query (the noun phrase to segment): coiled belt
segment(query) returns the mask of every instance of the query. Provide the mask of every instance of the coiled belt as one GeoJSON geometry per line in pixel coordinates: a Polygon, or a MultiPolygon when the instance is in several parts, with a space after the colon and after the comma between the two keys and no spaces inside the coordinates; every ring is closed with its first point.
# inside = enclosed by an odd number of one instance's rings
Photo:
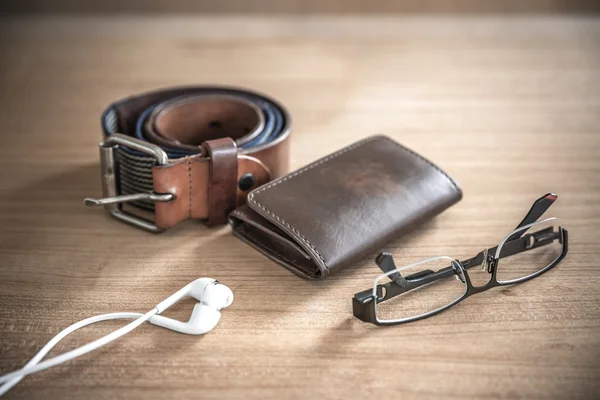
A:
{"type": "Polygon", "coordinates": [[[229,212],[244,202],[249,191],[286,173],[289,165],[289,147],[290,119],[285,109],[272,99],[249,91],[219,87],[187,87],[156,91],[127,98],[110,105],[102,116],[102,127],[105,139],[100,145],[100,153],[103,188],[103,199],[86,198],[85,205],[103,205],[109,213],[118,219],[150,231],[159,232],[187,219],[200,219],[211,225],[224,223],[229,212]],[[154,213],[154,219],[141,215],[145,212],[154,213]]]}

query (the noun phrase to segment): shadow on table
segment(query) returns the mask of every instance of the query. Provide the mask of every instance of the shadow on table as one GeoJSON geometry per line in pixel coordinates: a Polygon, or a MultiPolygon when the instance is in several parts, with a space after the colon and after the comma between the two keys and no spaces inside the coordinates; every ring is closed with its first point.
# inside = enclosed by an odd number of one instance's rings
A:
{"type": "Polygon", "coordinates": [[[93,291],[98,290],[113,294],[118,290],[137,290],[126,285],[131,282],[148,284],[148,290],[159,292],[166,297],[171,289],[176,290],[198,277],[185,274],[193,268],[180,269],[178,275],[173,274],[173,266],[177,266],[177,260],[182,259],[187,265],[200,263],[203,253],[198,247],[211,246],[211,242],[219,239],[223,232],[218,229],[211,231],[199,222],[192,229],[186,229],[186,223],[160,235],[155,235],[128,225],[109,216],[101,207],[89,208],[83,205],[84,197],[101,197],[101,177],[98,163],[75,166],[57,174],[42,179],[30,180],[12,190],[0,193],[0,203],[4,208],[2,217],[5,230],[2,247],[11,265],[0,267],[0,280],[16,293],[38,293],[52,300],[45,306],[41,300],[31,299],[31,308],[60,309],[62,303],[81,303],[93,298],[93,291]],[[183,247],[188,257],[180,257],[183,247]],[[106,285],[106,289],[95,289],[101,285],[106,285]]]}
{"type": "MultiPolygon", "coordinates": [[[[174,229],[162,235],[155,235],[127,225],[108,216],[101,208],[89,209],[83,205],[83,197],[101,195],[100,169],[98,163],[77,166],[46,178],[26,182],[13,190],[0,193],[0,204],[7,208],[3,215],[6,231],[2,245],[3,253],[8,256],[0,269],[0,298],[6,311],[0,317],[19,326],[16,330],[0,323],[0,330],[5,340],[0,349],[1,354],[25,340],[34,349],[39,349],[52,335],[40,333],[40,328],[54,332],[84,318],[103,313],[122,311],[144,312],[189,282],[204,275],[192,267],[201,262],[202,254],[198,247],[211,246],[221,235],[207,233],[207,228],[199,223],[191,234],[190,229],[174,229]],[[179,263],[177,256],[183,246],[195,255],[186,260],[180,268],[174,269],[179,263]],[[143,243],[143,252],[138,248],[143,243]]],[[[183,354],[199,343],[197,336],[178,337],[167,329],[144,324],[136,332],[146,337],[145,342],[168,348],[169,355],[183,354]]],[[[49,356],[60,354],[77,344],[83,344],[126,324],[127,320],[104,322],[74,335],[76,342],[70,338],[53,350],[49,356]]],[[[82,358],[69,362],[65,368],[52,369],[44,373],[46,378],[64,380],[67,375],[79,370],[93,369],[97,358],[104,359],[111,350],[111,346],[97,350],[95,356],[82,358]]],[[[195,300],[186,299],[169,310],[168,316],[183,320],[188,320],[195,300]]],[[[24,364],[33,353],[11,354],[10,360],[21,359],[24,364]]],[[[133,346],[139,338],[127,335],[122,340],[133,346]]],[[[35,385],[36,379],[27,377],[21,385],[27,388],[29,382],[35,385]]],[[[0,364],[7,370],[18,368],[21,364],[0,364]]]]}

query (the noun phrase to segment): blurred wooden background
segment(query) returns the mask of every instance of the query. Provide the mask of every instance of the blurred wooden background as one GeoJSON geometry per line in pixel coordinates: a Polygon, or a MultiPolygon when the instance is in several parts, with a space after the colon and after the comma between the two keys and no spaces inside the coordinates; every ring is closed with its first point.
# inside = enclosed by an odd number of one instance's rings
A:
{"type": "MultiPolygon", "coordinates": [[[[365,399],[411,398],[600,399],[600,25],[598,19],[585,16],[505,17],[270,17],[61,16],[0,19],[0,313],[0,374],[19,368],[63,327],[92,315],[120,311],[144,312],[189,282],[204,275],[217,278],[232,288],[236,299],[214,331],[202,337],[186,336],[148,325],[92,354],[25,379],[5,399],[365,399]],[[99,171],[100,114],[109,103],[124,96],[166,86],[204,83],[242,86],[267,93],[288,107],[293,119],[292,168],[297,168],[371,134],[384,133],[435,162],[457,179],[464,191],[464,199],[433,221],[386,246],[401,265],[441,254],[465,259],[498,242],[521,220],[534,199],[551,190],[560,197],[547,215],[560,217],[570,233],[569,255],[556,269],[528,283],[484,292],[436,317],[399,327],[380,328],[360,322],[352,316],[351,296],[369,287],[378,273],[372,254],[324,282],[305,282],[233,237],[228,227],[209,229],[198,223],[185,223],[161,235],[152,235],[112,219],[101,210],[84,208],[82,198],[101,194],[99,171]]],[[[67,338],[50,355],[56,355],[103,335],[123,324],[117,321],[93,325],[67,338]]],[[[193,302],[187,301],[168,311],[171,316],[186,318],[193,302]]],[[[80,7],[105,7],[98,2],[81,2],[80,7]]]]}
{"type": "Polygon", "coordinates": [[[506,0],[492,1],[470,0],[297,0],[286,1],[256,0],[133,0],[126,1],[117,0],[4,0],[0,6],[0,10],[31,13],[104,13],[111,14],[120,13],[143,14],[194,13],[236,14],[315,14],[388,13],[409,13],[432,14],[461,13],[506,13],[510,14],[531,13],[583,13],[600,11],[600,2],[596,0],[506,0]]]}

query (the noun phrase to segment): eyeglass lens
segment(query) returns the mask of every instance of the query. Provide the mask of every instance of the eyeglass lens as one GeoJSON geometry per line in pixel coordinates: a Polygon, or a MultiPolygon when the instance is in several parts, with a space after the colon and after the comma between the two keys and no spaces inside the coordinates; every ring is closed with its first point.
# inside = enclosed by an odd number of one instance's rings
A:
{"type": "MultiPolygon", "coordinates": [[[[449,305],[461,298],[466,293],[467,287],[463,276],[458,276],[453,272],[442,278],[413,289],[375,305],[377,319],[381,321],[391,321],[400,320],[422,316],[449,305]]],[[[401,268],[397,270],[404,278],[409,279],[411,275],[417,274],[422,275],[424,271],[438,272],[451,266],[452,262],[447,258],[440,258],[417,265],[401,268]]],[[[388,283],[389,278],[383,274],[377,280],[376,285],[388,283]]]]}
{"type": "Polygon", "coordinates": [[[525,247],[524,251],[519,251],[511,255],[514,251],[511,247],[510,242],[506,242],[500,249],[500,258],[497,269],[496,278],[499,283],[516,283],[544,270],[554,263],[561,256],[563,249],[560,230],[557,219],[548,221],[543,221],[529,228],[523,238],[525,241],[525,247]]]}

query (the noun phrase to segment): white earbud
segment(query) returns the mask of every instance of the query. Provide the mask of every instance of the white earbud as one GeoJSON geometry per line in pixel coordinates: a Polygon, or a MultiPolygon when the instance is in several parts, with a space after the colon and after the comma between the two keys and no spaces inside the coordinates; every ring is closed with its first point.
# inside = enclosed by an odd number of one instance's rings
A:
{"type": "Polygon", "coordinates": [[[220,310],[229,306],[233,300],[233,293],[228,287],[211,278],[201,278],[190,283],[160,303],[150,311],[144,314],[136,313],[114,313],[95,316],[76,323],[65,329],[58,334],[43,347],[22,369],[0,376],[0,397],[27,375],[52,367],[90,352],[126,334],[145,322],[148,321],[155,325],[167,328],[181,333],[196,335],[207,333],[215,327],[219,321],[221,316],[220,310]],[[80,328],[94,323],[112,319],[135,319],[132,322],[102,337],[80,347],[46,360],[41,361],[48,352],[61,340],[69,334],[80,328]],[[194,307],[190,319],[184,322],[158,315],[185,297],[194,297],[198,302],[194,307]]]}
{"type": "Polygon", "coordinates": [[[186,334],[197,335],[206,333],[213,329],[219,321],[221,316],[220,310],[229,306],[233,300],[233,292],[226,286],[213,279],[207,278],[202,278],[192,282],[156,306],[160,313],[185,297],[191,296],[199,301],[194,307],[190,319],[186,322],[180,321],[159,315],[156,315],[150,318],[149,323],[186,334]]]}

